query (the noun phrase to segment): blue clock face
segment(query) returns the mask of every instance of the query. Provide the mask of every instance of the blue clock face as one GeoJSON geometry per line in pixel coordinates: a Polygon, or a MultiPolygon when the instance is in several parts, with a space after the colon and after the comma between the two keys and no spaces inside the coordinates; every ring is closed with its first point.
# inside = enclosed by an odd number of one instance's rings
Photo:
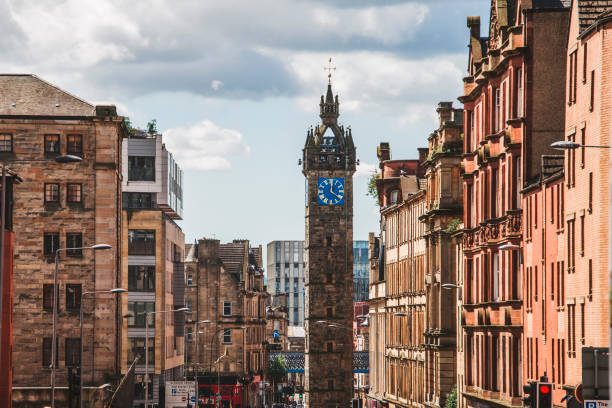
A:
{"type": "Polygon", "coordinates": [[[318,185],[317,200],[319,205],[344,205],[344,178],[318,178],[318,185]]]}

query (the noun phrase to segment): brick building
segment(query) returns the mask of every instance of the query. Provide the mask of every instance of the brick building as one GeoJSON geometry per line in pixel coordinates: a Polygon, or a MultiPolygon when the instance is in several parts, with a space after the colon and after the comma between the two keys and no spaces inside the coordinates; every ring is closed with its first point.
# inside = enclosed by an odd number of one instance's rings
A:
{"type": "Polygon", "coordinates": [[[551,156],[547,155],[542,157],[542,176],[525,187],[522,192],[523,210],[523,240],[522,244],[524,285],[522,294],[523,304],[525,354],[523,360],[522,371],[523,382],[537,381],[545,374],[553,384],[553,401],[560,401],[566,393],[562,388],[566,383],[566,337],[565,324],[558,324],[565,321],[565,284],[564,257],[565,253],[564,220],[564,202],[563,198],[564,180],[563,168],[564,164],[562,155],[551,156]]]}
{"type": "MultiPolygon", "coordinates": [[[[14,230],[15,234],[13,334],[13,407],[50,405],[50,393],[54,260],[55,250],[59,248],[91,246],[100,243],[111,245],[112,249],[99,253],[89,250],[62,252],[59,263],[59,305],[57,336],[56,398],[59,404],[66,404],[68,369],[80,365],[79,313],[80,294],[86,291],[107,290],[120,285],[121,223],[121,139],[127,135],[123,117],[117,116],[115,106],[94,106],[32,75],[0,75],[0,139],[0,158],[22,177],[24,182],[14,187],[14,230]],[[82,157],[79,163],[57,163],[54,159],[63,153],[82,157]]],[[[83,380],[86,387],[99,385],[120,378],[120,300],[110,294],[85,299],[83,380]]]]}
{"type": "Polygon", "coordinates": [[[426,209],[420,219],[424,224],[424,237],[426,245],[425,274],[426,304],[426,320],[424,336],[426,355],[425,382],[426,404],[434,406],[444,406],[447,396],[456,384],[456,319],[447,311],[456,309],[456,292],[443,288],[441,284],[455,284],[456,272],[455,243],[452,237],[462,217],[462,200],[461,175],[463,116],[463,109],[453,109],[452,102],[439,102],[437,109],[439,126],[428,138],[429,143],[427,159],[421,165],[425,169],[426,189],[426,209]]]}
{"type": "Polygon", "coordinates": [[[391,160],[391,151],[388,143],[381,143],[378,150],[380,174],[376,181],[381,218],[382,237],[378,240],[370,233],[371,272],[370,277],[370,331],[378,334],[370,337],[370,389],[368,395],[371,407],[387,406],[392,407],[424,406],[426,401],[425,388],[425,357],[426,291],[425,282],[426,260],[425,226],[419,218],[426,213],[426,203],[424,170],[421,166],[427,156],[427,149],[419,149],[419,160],[391,160]]]}
{"type": "MultiPolygon", "coordinates": [[[[566,242],[565,249],[565,289],[559,328],[560,332],[558,341],[546,345],[546,354],[566,355],[564,359],[554,361],[565,369],[564,384],[570,388],[581,382],[581,347],[609,347],[608,245],[609,241],[609,167],[610,149],[581,148],[565,153],[565,207],[559,228],[564,230],[566,242]]],[[[558,133],[558,140],[574,141],[584,145],[598,145],[611,146],[610,133],[612,109],[612,1],[600,0],[587,1],[574,0],[572,4],[567,47],[565,110],[565,133],[558,133]]]]}
{"type": "Polygon", "coordinates": [[[523,303],[521,299],[521,269],[518,250],[499,250],[505,244],[520,245],[522,238],[521,191],[526,182],[540,177],[541,155],[553,152],[549,145],[563,133],[564,110],[565,50],[569,14],[566,1],[548,1],[492,0],[488,38],[480,37],[480,17],[468,17],[470,32],[468,75],[464,80],[464,95],[459,98],[464,104],[464,233],[463,237],[464,265],[464,278],[462,318],[465,371],[462,396],[469,407],[481,404],[520,406],[522,389],[521,356],[525,356],[527,349],[523,337],[523,303]]]}
{"type": "MultiPolygon", "coordinates": [[[[175,221],[182,218],[182,171],[164,145],[162,134],[151,134],[132,129],[122,145],[123,164],[122,193],[123,223],[122,240],[127,244],[123,246],[122,267],[122,281],[129,291],[128,296],[123,299],[125,309],[133,316],[123,321],[121,365],[121,371],[125,374],[137,355],[141,357],[136,367],[135,402],[137,406],[144,403],[145,343],[145,313],[172,310],[184,307],[184,234],[175,221]]],[[[184,313],[158,313],[149,317],[149,373],[151,380],[149,387],[149,402],[161,403],[160,393],[165,389],[165,381],[183,380],[184,350],[184,313]]]]}
{"type": "MultiPolygon", "coordinates": [[[[266,301],[269,295],[263,286],[262,247],[250,247],[248,240],[235,240],[231,243],[221,245],[219,240],[204,238],[186,246],[187,255],[185,261],[186,288],[185,293],[186,305],[192,309],[191,320],[196,321],[210,320],[211,324],[200,326],[203,332],[198,339],[198,349],[200,395],[210,395],[216,391],[217,382],[232,387],[240,381],[242,385],[232,388],[233,397],[222,392],[224,400],[232,399],[245,406],[261,405],[261,394],[247,391],[247,388],[259,390],[265,363],[265,354],[264,343],[266,339],[266,301]]],[[[187,345],[187,354],[194,356],[195,341],[190,341],[187,345]]],[[[189,371],[193,372],[193,362],[190,360],[189,371]]]]}

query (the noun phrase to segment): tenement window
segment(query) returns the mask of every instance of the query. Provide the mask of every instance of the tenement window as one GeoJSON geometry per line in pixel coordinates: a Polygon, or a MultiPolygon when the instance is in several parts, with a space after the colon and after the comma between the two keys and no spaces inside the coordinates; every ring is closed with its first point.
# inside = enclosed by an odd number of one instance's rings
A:
{"type": "MultiPolygon", "coordinates": [[[[67,248],[82,248],[83,244],[82,243],[82,233],[66,233],[66,244],[67,248]]],[[[67,251],[67,256],[78,257],[82,256],[82,249],[72,249],[67,251]]]]}
{"type": "Polygon", "coordinates": [[[568,104],[572,105],[571,104],[576,102],[576,96],[577,82],[576,78],[577,68],[576,69],[577,61],[577,52],[573,51],[569,56],[568,89],[568,104]]]}
{"type": "Polygon", "coordinates": [[[594,107],[595,97],[595,70],[591,71],[590,86],[590,101],[589,110],[593,112],[594,107]]]}
{"type": "Polygon", "coordinates": [[[12,152],[13,150],[13,138],[12,134],[0,133],[0,152],[12,152]]]}
{"type": "Polygon", "coordinates": [[[501,110],[501,93],[499,88],[495,88],[493,93],[494,95],[494,110],[493,125],[493,129],[494,133],[496,133],[500,130],[501,110]]]}
{"type": "Polygon", "coordinates": [[[231,302],[227,301],[224,301],[223,304],[223,316],[231,316],[232,314],[232,306],[231,302]]]}
{"type": "MultiPolygon", "coordinates": [[[[51,365],[52,357],[52,337],[42,339],[42,367],[48,367],[51,365]]],[[[57,367],[58,355],[57,351],[58,349],[58,345],[56,342],[55,364],[57,367]]]]}
{"type": "Polygon", "coordinates": [[[516,117],[523,117],[523,84],[522,69],[518,68],[516,72],[516,117]]]}
{"type": "Polygon", "coordinates": [[[59,135],[53,134],[46,134],[44,137],[44,149],[45,153],[52,153],[59,154],[60,152],[60,139],[59,135]]]}
{"type": "Polygon", "coordinates": [[[76,155],[82,154],[83,150],[82,139],[82,135],[72,134],[74,135],[68,135],[67,138],[67,145],[66,149],[68,154],[78,154],[76,155]]]}
{"type": "Polygon", "coordinates": [[[133,192],[125,193],[124,191],[123,196],[122,204],[124,209],[155,209],[155,202],[152,193],[137,193],[133,192]]]}
{"type": "Polygon", "coordinates": [[[65,345],[65,361],[66,367],[74,367],[80,365],[80,338],[66,338],[65,345]]]}
{"type": "Polygon", "coordinates": [[[54,255],[59,247],[59,233],[54,232],[52,233],[44,233],[44,241],[43,245],[44,255],[54,255]]]}
{"type": "Polygon", "coordinates": [[[155,181],[155,157],[145,156],[128,156],[128,181],[155,181]]]}
{"type": "MultiPolygon", "coordinates": [[[[53,309],[53,291],[54,285],[52,284],[43,284],[43,310],[47,310],[48,311],[53,309]]],[[[59,305],[59,296],[58,298],[58,307],[59,305]]]]}
{"type": "Polygon", "coordinates": [[[232,342],[232,333],[231,329],[225,329],[223,332],[223,343],[226,344],[231,344],[232,342]]]}
{"type": "Polygon", "coordinates": [[[66,309],[71,310],[78,310],[81,306],[81,297],[82,291],[81,284],[66,284],[66,309]]]}
{"type": "Polygon", "coordinates": [[[82,185],[79,183],[68,183],[67,186],[67,202],[70,203],[81,203],[82,201],[82,185]]]}
{"type": "Polygon", "coordinates": [[[59,203],[59,184],[57,183],[45,183],[44,186],[44,202],[47,203],[59,203]]]}

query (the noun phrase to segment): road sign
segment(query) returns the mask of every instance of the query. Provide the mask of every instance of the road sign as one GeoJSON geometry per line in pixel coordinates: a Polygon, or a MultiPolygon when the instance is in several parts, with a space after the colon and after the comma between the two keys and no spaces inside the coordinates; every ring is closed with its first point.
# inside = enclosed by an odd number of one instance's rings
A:
{"type": "Polygon", "coordinates": [[[196,395],[196,391],[195,382],[191,381],[170,381],[165,383],[166,389],[166,408],[181,407],[185,407],[187,400],[191,398],[196,395]]]}
{"type": "Polygon", "coordinates": [[[195,396],[191,396],[190,398],[190,402],[195,402],[196,401],[196,397],[195,396]]]}
{"type": "Polygon", "coordinates": [[[608,400],[585,400],[584,405],[585,408],[607,408],[610,406],[608,400]]]}

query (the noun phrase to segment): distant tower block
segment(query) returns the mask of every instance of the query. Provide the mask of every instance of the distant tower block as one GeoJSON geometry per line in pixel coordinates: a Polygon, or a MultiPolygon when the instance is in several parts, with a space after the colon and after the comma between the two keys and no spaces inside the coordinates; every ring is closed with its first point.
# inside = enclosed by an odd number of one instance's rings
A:
{"type": "MultiPolygon", "coordinates": [[[[306,272],[305,327],[306,331],[305,360],[306,378],[305,382],[306,404],[309,408],[347,407],[350,403],[353,391],[353,338],[351,329],[353,317],[353,175],[356,169],[355,150],[350,128],[346,130],[338,125],[339,107],[338,97],[333,95],[330,80],[325,97],[321,95],[320,110],[321,124],[308,130],[303,155],[303,173],[307,180],[306,228],[306,272]],[[331,322],[336,327],[328,327],[331,322]]],[[[332,67],[330,59],[330,79],[332,67]]]]}

